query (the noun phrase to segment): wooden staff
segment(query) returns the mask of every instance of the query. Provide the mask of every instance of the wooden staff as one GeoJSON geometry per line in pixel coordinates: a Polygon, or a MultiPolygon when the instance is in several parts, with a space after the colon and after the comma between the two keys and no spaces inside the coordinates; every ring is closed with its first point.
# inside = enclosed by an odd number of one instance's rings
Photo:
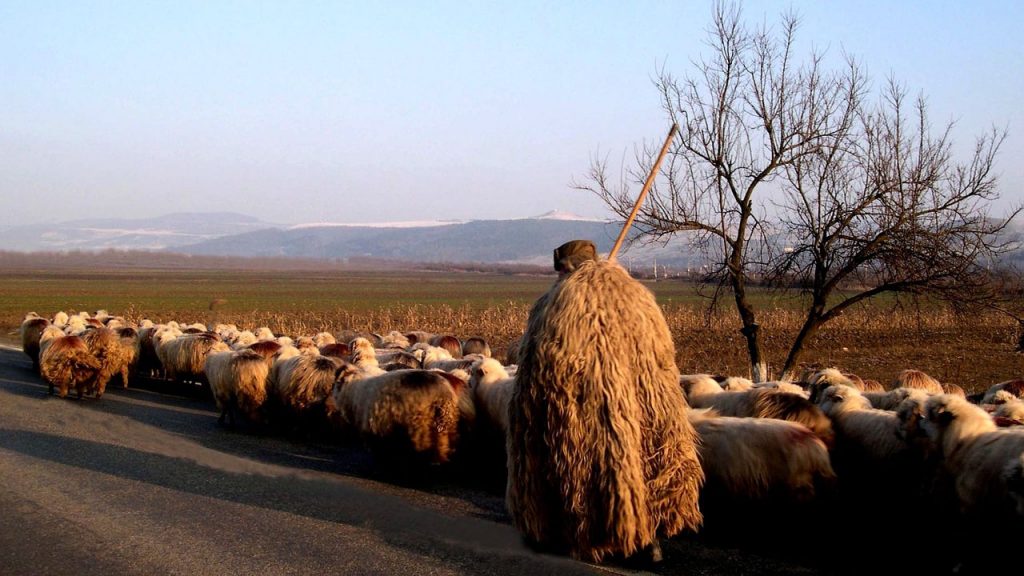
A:
{"type": "Polygon", "coordinates": [[[608,261],[615,261],[617,253],[621,246],[658,172],[661,163],[671,143],[678,131],[678,125],[673,123],[668,135],[639,195],[637,200],[630,215],[627,219],[608,257],[608,261]]]}

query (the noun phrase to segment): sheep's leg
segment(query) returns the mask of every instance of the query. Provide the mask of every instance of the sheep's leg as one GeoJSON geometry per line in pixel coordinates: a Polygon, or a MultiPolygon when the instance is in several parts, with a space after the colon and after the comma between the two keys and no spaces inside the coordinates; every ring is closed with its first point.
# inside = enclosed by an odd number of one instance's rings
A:
{"type": "Polygon", "coordinates": [[[121,375],[123,383],[123,387],[126,388],[128,387],[129,375],[129,371],[127,367],[126,367],[121,370],[121,375]]]}

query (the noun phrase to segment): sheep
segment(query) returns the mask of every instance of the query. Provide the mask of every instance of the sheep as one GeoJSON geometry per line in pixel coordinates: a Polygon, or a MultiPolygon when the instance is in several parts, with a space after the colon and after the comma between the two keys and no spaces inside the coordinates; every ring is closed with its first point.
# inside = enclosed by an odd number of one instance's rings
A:
{"type": "Polygon", "coordinates": [[[230,347],[213,334],[205,333],[192,335],[184,335],[177,337],[168,337],[161,340],[157,349],[158,355],[169,379],[185,382],[202,383],[205,379],[205,358],[210,353],[230,350],[230,347]]]}
{"type": "Polygon", "coordinates": [[[56,312],[50,322],[54,325],[63,328],[67,324],[69,320],[69,316],[65,311],[56,312]]]}
{"type": "Polygon", "coordinates": [[[872,379],[863,379],[863,392],[883,392],[886,390],[879,381],[872,379]]]}
{"type": "Polygon", "coordinates": [[[391,369],[410,368],[424,368],[421,362],[414,354],[398,349],[388,349],[386,350],[375,350],[375,356],[378,364],[383,365],[395,364],[397,366],[391,369]]]}
{"type": "Polygon", "coordinates": [[[566,262],[577,241],[554,251],[561,276],[534,304],[529,315],[509,411],[506,506],[515,526],[527,540],[594,563],[609,555],[628,557],[644,551],[655,561],[661,559],[658,539],[698,528],[703,520],[697,502],[703,477],[697,453],[697,436],[685,416],[686,403],[680,389],[673,338],[652,293],[614,262],[596,261],[566,262]]]}
{"type": "Polygon", "coordinates": [[[966,398],[966,393],[964,389],[957,384],[947,383],[942,383],[941,386],[944,394],[959,396],[959,397],[966,398]]]}
{"type": "Polygon", "coordinates": [[[997,406],[991,415],[1001,427],[1016,426],[1024,425],[1024,400],[1014,398],[997,406]]]}
{"type": "Polygon", "coordinates": [[[459,359],[463,357],[463,345],[456,336],[439,334],[432,337],[425,342],[431,346],[446,350],[450,358],[459,359]]]}
{"type": "Polygon", "coordinates": [[[257,329],[255,336],[257,340],[275,340],[275,336],[273,332],[269,328],[264,326],[257,329]]]}
{"type": "Polygon", "coordinates": [[[409,348],[409,352],[419,359],[423,367],[428,369],[438,362],[446,360],[452,360],[453,358],[450,352],[446,348],[432,346],[424,343],[418,343],[409,348]]]}
{"type": "Polygon", "coordinates": [[[247,330],[245,330],[237,334],[230,343],[230,345],[233,349],[238,350],[248,347],[257,342],[262,341],[273,341],[273,339],[258,339],[255,334],[247,330]]]}
{"type": "Polygon", "coordinates": [[[896,388],[887,392],[863,392],[862,396],[868,399],[872,408],[891,411],[895,410],[897,406],[909,397],[914,397],[922,400],[929,394],[925,391],[918,388],[896,388]]]}
{"type": "Polygon", "coordinates": [[[688,416],[701,440],[697,449],[706,479],[700,498],[706,529],[714,531],[718,526],[728,530],[731,539],[739,529],[763,538],[766,528],[791,532],[779,526],[780,518],[788,519],[787,525],[798,528],[803,522],[793,520],[793,513],[815,513],[814,503],[821,497],[830,495],[836,480],[826,445],[808,428],[798,423],[779,420],[725,417],[717,416],[713,410],[689,410],[688,416]]]}
{"type": "Polygon", "coordinates": [[[486,340],[480,337],[470,337],[463,343],[461,352],[462,356],[473,354],[478,354],[487,357],[491,357],[491,350],[486,340]]]}
{"type": "Polygon", "coordinates": [[[364,376],[369,376],[378,375],[384,372],[380,367],[374,348],[370,341],[365,338],[360,337],[353,340],[350,344],[352,351],[351,362],[361,370],[364,376]]]}
{"type": "MultiPolygon", "coordinates": [[[[831,446],[834,436],[831,422],[820,409],[801,394],[793,394],[770,388],[754,388],[741,392],[729,392],[694,394],[691,387],[691,393],[688,397],[690,406],[695,409],[713,408],[720,416],[754,418],[764,418],[784,420],[800,423],[815,432],[827,446],[831,446]]],[[[715,390],[708,384],[708,380],[696,381],[696,385],[708,390],[715,390]]]]}
{"type": "Polygon", "coordinates": [[[130,348],[123,343],[119,335],[109,328],[102,328],[88,331],[82,337],[87,345],[90,352],[98,361],[100,368],[95,377],[93,386],[95,395],[98,398],[102,396],[109,381],[114,374],[120,374],[124,387],[128,386],[129,372],[134,355],[134,347],[130,348]]]}
{"type": "Polygon", "coordinates": [[[992,385],[984,394],[980,404],[993,404],[993,398],[998,392],[1003,391],[1010,395],[1020,398],[1024,397],[1024,380],[1019,379],[1015,379],[992,385]]]}
{"type": "Polygon", "coordinates": [[[407,338],[400,332],[396,331],[391,331],[383,337],[379,348],[388,349],[398,349],[403,350],[412,345],[407,338]]]}
{"type": "Polygon", "coordinates": [[[91,389],[101,365],[91,353],[83,339],[77,336],[66,336],[58,326],[50,326],[45,329],[40,338],[40,373],[49,386],[49,394],[53,394],[56,385],[59,397],[65,398],[70,388],[75,388],[78,398],[82,398],[85,392],[91,389]]]}
{"type": "Polygon", "coordinates": [[[327,345],[332,344],[338,343],[332,333],[326,332],[320,332],[313,336],[313,341],[317,348],[322,348],[327,345]]]}
{"type": "Polygon", "coordinates": [[[853,380],[841,373],[838,369],[832,368],[826,368],[811,375],[807,381],[808,385],[807,389],[809,394],[809,399],[816,404],[819,403],[819,398],[822,392],[827,388],[834,385],[841,385],[856,389],[856,385],[853,380]]]}
{"type": "Polygon", "coordinates": [[[457,394],[448,379],[438,372],[423,370],[411,370],[387,373],[369,378],[357,378],[358,368],[347,363],[341,370],[337,384],[333,387],[327,407],[328,413],[339,422],[344,430],[357,433],[373,454],[376,460],[390,469],[408,463],[445,463],[451,458],[457,440],[459,417],[457,394]]]}
{"type": "Polygon", "coordinates": [[[680,386],[687,401],[691,403],[693,397],[709,394],[715,394],[723,392],[723,388],[711,375],[705,374],[693,374],[691,375],[681,375],[679,379],[680,386]]]}
{"type": "MultiPolygon", "coordinates": [[[[925,454],[920,445],[908,441],[903,431],[905,426],[895,412],[871,408],[870,402],[856,389],[839,385],[824,389],[820,406],[824,413],[832,419],[835,432],[835,447],[833,451],[833,464],[842,482],[848,489],[868,493],[871,485],[878,477],[891,478],[893,484],[905,487],[904,493],[913,491],[919,488],[925,464],[925,454]]],[[[899,495],[898,491],[887,490],[884,495],[874,495],[876,503],[888,496],[899,495]]],[[[908,395],[906,402],[920,404],[922,400],[921,396],[908,395]]]]}
{"type": "Polygon", "coordinates": [[[268,341],[266,340],[253,343],[239,351],[249,350],[262,356],[268,363],[272,362],[272,358],[284,347],[280,343],[273,341],[268,341]]]}
{"type": "Polygon", "coordinates": [[[304,354],[308,354],[319,355],[319,349],[312,337],[306,336],[301,336],[294,342],[294,346],[300,350],[304,354]]]}
{"type": "Polygon", "coordinates": [[[798,395],[807,398],[809,397],[808,392],[803,388],[797,384],[783,381],[767,381],[769,382],[764,382],[753,384],[753,388],[758,388],[798,395]]]}
{"type": "Polygon", "coordinates": [[[209,354],[205,359],[205,370],[216,405],[220,412],[218,423],[223,424],[226,416],[229,420],[234,427],[234,412],[238,411],[251,422],[261,422],[263,419],[261,411],[267,398],[267,383],[270,367],[264,356],[254,350],[232,351],[228,350],[209,354]]]}
{"type": "Polygon", "coordinates": [[[31,359],[33,371],[39,373],[40,361],[40,339],[45,329],[52,325],[50,321],[37,315],[34,312],[26,315],[19,329],[21,339],[23,352],[31,359]]]}
{"type": "Polygon", "coordinates": [[[497,360],[489,358],[475,362],[471,369],[469,386],[473,393],[474,399],[491,426],[501,431],[502,439],[507,433],[509,428],[508,411],[515,383],[504,368],[497,360]]]}
{"type": "Polygon", "coordinates": [[[411,331],[403,334],[412,346],[418,343],[422,343],[427,344],[435,335],[431,333],[423,331],[411,331]]]}
{"type": "Polygon", "coordinates": [[[1024,453],[1024,428],[998,429],[992,419],[984,410],[962,398],[945,394],[929,397],[924,406],[924,418],[922,425],[928,437],[941,452],[943,470],[951,480],[953,501],[957,504],[963,522],[959,524],[965,529],[964,536],[967,540],[964,550],[978,552],[971,560],[984,564],[991,544],[998,550],[1001,546],[1018,544],[1024,528],[1024,517],[1019,506],[1019,484],[1012,473],[1024,453]]]}
{"type": "Polygon", "coordinates": [[[332,356],[343,359],[351,357],[351,350],[348,344],[344,343],[334,343],[332,344],[327,344],[320,347],[320,354],[326,356],[332,356]]]}
{"type": "Polygon", "coordinates": [[[1016,505],[1016,514],[1021,517],[1024,517],[1024,454],[1005,467],[1002,475],[1002,479],[1006,484],[1008,492],[1013,499],[1016,505]]]}
{"type": "Polygon", "coordinates": [[[754,383],[748,379],[740,377],[729,377],[719,383],[723,390],[729,392],[737,392],[749,390],[754,387],[754,383]]]}
{"type": "Polygon", "coordinates": [[[901,371],[897,376],[893,383],[892,388],[898,388],[900,387],[921,389],[932,394],[943,394],[943,389],[941,384],[936,380],[927,374],[921,371],[912,369],[907,369],[901,371]]]}
{"type": "Polygon", "coordinates": [[[267,383],[268,398],[282,423],[297,423],[303,428],[314,429],[323,425],[327,415],[325,403],[329,396],[342,368],[345,364],[342,360],[332,357],[307,355],[295,352],[295,347],[281,349],[282,356],[275,361],[270,371],[267,383]]]}

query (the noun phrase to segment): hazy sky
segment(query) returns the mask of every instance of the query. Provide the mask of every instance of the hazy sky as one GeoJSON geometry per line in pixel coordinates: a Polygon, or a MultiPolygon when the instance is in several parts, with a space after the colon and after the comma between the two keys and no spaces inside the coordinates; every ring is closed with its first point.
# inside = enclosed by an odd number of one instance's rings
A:
{"type": "MultiPolygon", "coordinates": [[[[180,211],[237,211],[278,223],[525,217],[556,209],[600,217],[608,215],[597,199],[571,188],[572,179],[582,179],[595,152],[617,160],[638,141],[663,139],[668,126],[651,80],[661,66],[680,77],[704,51],[711,1],[531,2],[229,2],[207,1],[56,2],[0,0],[0,226],[101,216],[145,217],[180,211]]],[[[965,147],[994,124],[1010,132],[998,163],[1006,199],[1024,201],[1024,1],[763,1],[743,3],[747,19],[773,21],[790,5],[802,15],[801,45],[848,52],[860,58],[877,87],[890,74],[928,97],[934,122],[958,121],[954,139],[965,147]]]]}

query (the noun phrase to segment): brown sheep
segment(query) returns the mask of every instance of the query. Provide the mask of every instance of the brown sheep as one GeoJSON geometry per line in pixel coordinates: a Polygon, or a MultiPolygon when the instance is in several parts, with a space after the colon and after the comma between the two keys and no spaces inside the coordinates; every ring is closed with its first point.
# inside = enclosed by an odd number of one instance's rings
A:
{"type": "Polygon", "coordinates": [[[461,355],[464,356],[474,354],[478,354],[487,357],[491,357],[491,350],[486,340],[480,337],[470,337],[462,344],[461,355]]]}
{"type": "Polygon", "coordinates": [[[463,357],[463,347],[461,342],[455,336],[449,335],[435,335],[426,342],[432,346],[444,349],[451,355],[451,358],[458,359],[463,357]]]}
{"type": "Polygon", "coordinates": [[[359,368],[347,363],[341,370],[326,406],[327,412],[340,423],[343,429],[357,434],[381,463],[387,465],[408,464],[410,460],[420,463],[444,463],[450,459],[457,439],[460,414],[457,393],[448,379],[438,372],[423,370],[409,370],[388,373],[368,378],[358,378],[359,368]]]}
{"type": "Polygon", "coordinates": [[[129,372],[134,355],[134,348],[125,344],[117,333],[107,327],[88,331],[81,336],[86,343],[91,353],[99,362],[100,368],[93,383],[93,391],[98,399],[105,391],[106,386],[114,374],[120,374],[124,387],[128,386],[129,372]]]}
{"type": "Polygon", "coordinates": [[[593,562],[614,554],[628,557],[647,550],[654,561],[660,559],[659,537],[670,537],[684,530],[696,530],[703,520],[697,502],[703,476],[696,449],[697,437],[686,417],[686,404],[679,386],[672,335],[651,292],[614,262],[586,261],[557,281],[532,307],[520,354],[520,362],[509,411],[507,507],[514,523],[528,541],[593,562]]]}
{"type": "Polygon", "coordinates": [[[943,389],[941,384],[936,380],[922,371],[911,369],[900,371],[893,383],[892,388],[911,388],[924,390],[930,394],[943,394],[943,389]]]}
{"type": "Polygon", "coordinates": [[[60,398],[66,398],[69,388],[75,388],[78,398],[92,388],[96,375],[100,369],[100,364],[91,354],[87,345],[83,339],[77,336],[65,336],[59,328],[52,326],[43,331],[40,342],[40,373],[49,386],[49,392],[52,396],[56,385],[60,398]]]}

